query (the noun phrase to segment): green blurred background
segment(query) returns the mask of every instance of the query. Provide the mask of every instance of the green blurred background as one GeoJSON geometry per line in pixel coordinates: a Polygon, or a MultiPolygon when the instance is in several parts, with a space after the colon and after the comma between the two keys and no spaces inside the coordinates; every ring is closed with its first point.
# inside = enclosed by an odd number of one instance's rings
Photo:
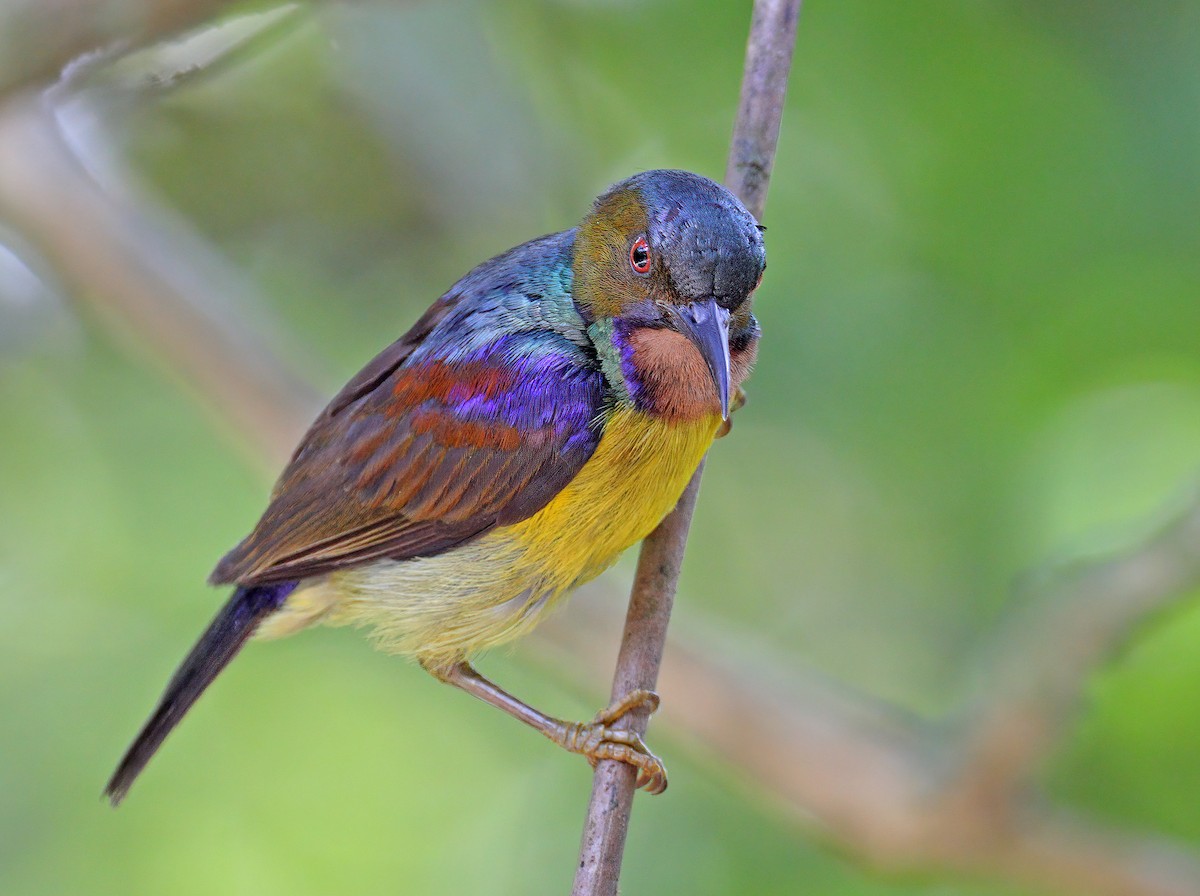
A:
{"type": "MultiPolygon", "coordinates": [[[[681,588],[678,620],[702,619],[787,666],[810,666],[924,715],[954,709],[1030,570],[1108,549],[1146,530],[1194,478],[1200,456],[1200,10],[1196,2],[806,2],[766,218],[770,270],[756,301],[765,336],[749,405],[711,459],[681,588]]],[[[247,450],[182,390],[65,300],[12,274],[0,279],[0,894],[563,893],[569,888],[590,778],[584,763],[342,629],[249,648],[192,713],[117,813],[98,799],[103,782],[176,664],[222,598],[202,584],[213,563],[255,520],[270,485],[247,450]]],[[[741,73],[749,3],[710,2],[456,2],[321,6],[171,88],[143,85],[107,109],[123,158],[262,290],[255,318],[277,321],[292,361],[329,394],[471,265],[529,237],[573,225],[597,191],[635,170],[671,165],[721,177],[741,73]]],[[[1190,603],[1157,622],[1088,691],[1084,717],[1044,775],[1053,797],[1115,825],[1157,830],[1200,846],[1200,607],[1190,603]]],[[[623,885],[626,893],[922,894],[1016,892],[991,883],[878,877],[808,836],[773,805],[660,729],[652,740],[673,770],[669,793],[637,802],[623,885]]],[[[589,716],[608,691],[574,692],[520,646],[481,665],[518,693],[559,714],[589,716]]],[[[609,576],[617,591],[629,580],[629,561],[609,576]]]]}

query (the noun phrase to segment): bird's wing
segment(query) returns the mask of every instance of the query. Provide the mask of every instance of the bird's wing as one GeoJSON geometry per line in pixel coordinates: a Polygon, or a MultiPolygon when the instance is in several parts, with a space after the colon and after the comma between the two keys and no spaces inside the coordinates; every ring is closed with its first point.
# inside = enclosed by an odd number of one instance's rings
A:
{"type": "Polygon", "coordinates": [[[438,325],[463,316],[451,300],[448,307],[434,306],[410,333],[384,351],[342,390],[311,427],[276,486],[270,505],[252,533],[220,562],[209,581],[250,585],[298,579],[380,558],[404,559],[437,554],[497,526],[517,522],[540,510],[583,466],[599,442],[605,380],[593,356],[559,332],[537,327],[484,339],[476,327],[466,352],[438,325]]]}

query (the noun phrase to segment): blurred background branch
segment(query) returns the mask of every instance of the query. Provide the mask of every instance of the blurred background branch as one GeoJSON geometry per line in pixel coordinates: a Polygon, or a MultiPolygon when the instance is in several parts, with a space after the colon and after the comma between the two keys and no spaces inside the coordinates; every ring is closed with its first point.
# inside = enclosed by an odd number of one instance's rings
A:
{"type": "Polygon", "coordinates": [[[179,382],[226,418],[231,431],[246,439],[267,470],[277,471],[317,406],[316,391],[279,361],[279,339],[268,337],[264,324],[251,327],[225,311],[237,305],[254,306],[244,298],[251,290],[236,273],[170,213],[132,190],[119,192],[112,179],[100,187],[69,148],[52,109],[31,96],[0,107],[0,211],[40,251],[66,287],[127,345],[148,353],[160,368],[180,375],[179,382]]]}
{"type": "MultiPolygon", "coordinates": [[[[318,404],[317,393],[279,361],[279,340],[270,338],[263,320],[248,328],[230,309],[254,307],[250,286],[180,219],[142,193],[96,145],[88,154],[89,137],[76,131],[75,143],[85,157],[74,153],[63,120],[86,112],[86,99],[79,97],[73,109],[68,96],[17,90],[33,79],[53,80],[71,61],[77,65],[76,77],[85,78],[92,58],[81,54],[104,51],[116,41],[130,48],[202,23],[231,3],[194,0],[187,2],[92,3],[22,3],[0,9],[0,33],[12,42],[23,33],[22,52],[0,53],[6,67],[0,70],[0,212],[42,253],[69,292],[125,339],[130,319],[140,321],[132,344],[158,357],[161,369],[180,371],[183,383],[211,401],[272,472],[284,461],[318,404]],[[91,173],[103,166],[103,185],[91,173]]],[[[273,13],[245,17],[236,24],[207,29],[232,50],[250,33],[272,29],[295,5],[288,4],[273,13]]],[[[209,65],[222,57],[219,49],[204,61],[209,65]]]]}
{"type": "Polygon", "coordinates": [[[219,13],[235,5],[231,0],[9,0],[0,9],[0,94],[10,94],[24,87],[41,88],[58,79],[69,64],[89,54],[125,51],[208,22],[219,13]]]}
{"type": "MultiPolygon", "coordinates": [[[[977,693],[963,708],[930,721],[829,679],[797,668],[757,648],[751,654],[737,642],[696,621],[667,647],[662,673],[663,721],[702,755],[718,757],[740,780],[782,805],[796,822],[887,871],[937,870],[994,877],[1049,891],[1154,896],[1200,895],[1200,859],[1182,843],[1119,829],[1082,813],[1065,813],[1039,792],[1038,774],[1071,728],[1089,683],[1145,623],[1200,587],[1200,504],[1192,504],[1144,542],[1099,561],[1052,575],[1013,619],[976,673],[977,693]]],[[[51,80],[73,55],[129,37],[141,43],[205,21],[224,3],[144,4],[144,18],[96,20],[87,15],[21,54],[0,52],[0,90],[8,92],[0,113],[0,213],[49,263],[71,293],[143,360],[166,372],[260,458],[264,469],[276,469],[308,422],[321,391],[289,359],[286,334],[263,313],[250,316],[253,289],[193,231],[105,158],[104,146],[80,137],[70,124],[87,111],[86,94],[57,95],[54,104],[22,88],[51,80]]],[[[578,599],[535,634],[538,655],[582,689],[593,690],[612,664],[618,621],[578,599]]],[[[43,16],[37,3],[7,8],[3,14],[43,16]]]]}

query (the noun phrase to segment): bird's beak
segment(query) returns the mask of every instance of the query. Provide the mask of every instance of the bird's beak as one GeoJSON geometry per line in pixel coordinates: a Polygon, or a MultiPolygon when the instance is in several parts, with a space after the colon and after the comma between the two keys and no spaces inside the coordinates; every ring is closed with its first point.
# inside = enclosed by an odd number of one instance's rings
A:
{"type": "Polygon", "coordinates": [[[730,312],[717,304],[715,299],[710,298],[674,308],[681,330],[696,346],[708,367],[719,398],[722,420],[727,420],[729,416],[730,388],[730,361],[728,328],[730,312]]]}

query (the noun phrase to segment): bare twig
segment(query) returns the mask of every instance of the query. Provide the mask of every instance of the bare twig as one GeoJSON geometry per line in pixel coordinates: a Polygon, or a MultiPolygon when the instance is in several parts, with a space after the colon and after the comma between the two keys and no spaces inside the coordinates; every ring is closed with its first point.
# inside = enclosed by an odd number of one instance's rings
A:
{"type": "Polygon", "coordinates": [[[753,7],[740,99],[726,172],[726,185],[739,197],[751,214],[760,220],[764,212],[769,181],[774,162],[801,5],[800,0],[758,0],[753,7]]]}
{"type": "MultiPolygon", "coordinates": [[[[1200,585],[1200,502],[1196,502],[1170,526],[1118,557],[1078,570],[1031,603],[1022,623],[1006,632],[979,679],[987,684],[974,706],[953,724],[925,722],[801,669],[781,676],[779,666],[736,650],[727,637],[676,639],[663,658],[664,723],[741,771],[748,781],[842,846],[887,869],[922,868],[991,875],[1047,889],[1114,896],[1200,896],[1200,859],[1161,839],[1112,831],[1040,806],[1031,779],[1070,720],[1086,679],[1148,617],[1200,585]]],[[[221,307],[212,300],[228,288],[225,275],[196,262],[195,243],[147,234],[146,220],[160,220],[142,197],[115,198],[93,181],[62,142],[52,119],[38,106],[15,101],[0,113],[0,207],[60,267],[69,283],[146,348],[145,354],[177,376],[269,459],[284,456],[309,418],[313,391],[269,353],[235,304],[221,307]]],[[[588,689],[613,660],[594,633],[609,621],[584,617],[598,602],[579,601],[537,631],[535,641],[547,654],[565,656],[555,671],[588,689]]],[[[657,564],[644,552],[636,594],[671,596],[685,527],[672,522],[661,527],[679,540],[662,554],[676,563],[657,564]]],[[[619,669],[649,669],[661,642],[659,628],[644,621],[645,605],[634,600],[630,609],[645,643],[628,642],[619,669]]],[[[751,208],[761,213],[761,190],[743,194],[751,208]]],[[[618,691],[650,681],[642,676],[616,681],[618,691]]],[[[751,164],[742,175],[751,180],[760,169],[751,164]]]]}
{"type": "MultiPolygon", "coordinates": [[[[727,170],[727,185],[757,218],[762,215],[778,137],[801,0],[756,0],[753,9],[739,106],[727,170]]],[[[699,490],[703,467],[701,462],[675,508],[643,543],[611,690],[614,699],[635,688],[655,689],[688,533],[699,490]]],[[[597,763],[573,888],[573,896],[616,896],[636,780],[633,768],[611,760],[597,763]]],[[[643,713],[627,717],[621,723],[643,735],[649,720],[643,713]]]]}

